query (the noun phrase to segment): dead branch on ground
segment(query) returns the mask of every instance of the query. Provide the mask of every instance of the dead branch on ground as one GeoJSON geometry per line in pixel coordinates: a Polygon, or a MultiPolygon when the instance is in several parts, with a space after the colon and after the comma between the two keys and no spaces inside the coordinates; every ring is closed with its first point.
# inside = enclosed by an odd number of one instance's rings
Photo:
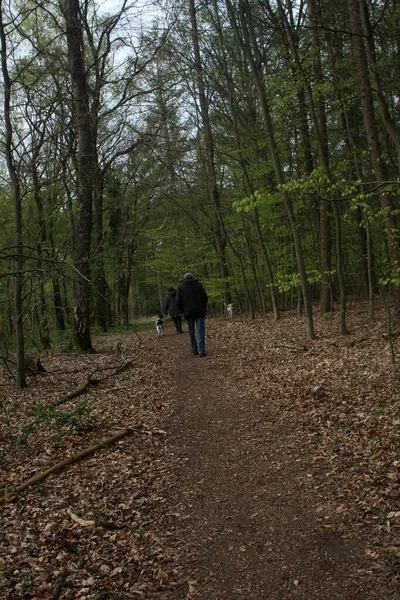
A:
{"type": "Polygon", "coordinates": [[[75,463],[105,446],[113,444],[119,440],[131,434],[135,431],[137,432],[141,431],[142,426],[139,427],[120,431],[119,433],[104,440],[83,450],[78,453],[63,460],[42,472],[34,476],[14,489],[14,495],[18,494],[27,488],[46,479],[50,475],[61,470],[67,466],[75,463]]]}
{"type": "Polygon", "coordinates": [[[90,387],[95,386],[105,381],[111,377],[118,374],[127,368],[132,364],[133,360],[129,360],[104,377],[103,379],[94,379],[92,375],[90,375],[84,385],[79,388],[73,392],[70,393],[58,400],[54,402],[51,406],[56,407],[61,405],[85,393],[90,387]]]}
{"type": "Polygon", "coordinates": [[[70,393],[58,400],[51,404],[52,407],[56,407],[61,405],[83,394],[91,387],[99,384],[102,381],[99,379],[93,379],[90,375],[85,384],[73,392],[70,393]]]}
{"type": "Polygon", "coordinates": [[[274,344],[274,347],[278,347],[285,348],[298,351],[305,352],[310,349],[307,346],[303,345],[297,345],[285,343],[278,343],[278,342],[274,344]]]}
{"type": "Polygon", "coordinates": [[[87,520],[80,517],[74,513],[68,508],[67,512],[73,521],[83,527],[101,527],[105,529],[113,530],[122,529],[123,525],[114,522],[101,520],[98,519],[94,520],[87,520]]]}
{"type": "MultiPolygon", "coordinates": [[[[364,341],[366,341],[371,338],[373,334],[384,327],[387,327],[387,321],[383,322],[380,322],[378,326],[373,329],[366,335],[364,334],[363,336],[350,340],[345,343],[346,346],[350,346],[351,347],[358,343],[360,343],[364,341]]],[[[400,312],[399,308],[391,317],[392,319],[397,316],[400,312]]]]}

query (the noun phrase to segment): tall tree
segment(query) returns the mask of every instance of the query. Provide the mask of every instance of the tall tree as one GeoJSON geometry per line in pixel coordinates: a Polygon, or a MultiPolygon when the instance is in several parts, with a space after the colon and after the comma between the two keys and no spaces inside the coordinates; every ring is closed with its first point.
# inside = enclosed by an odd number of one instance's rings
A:
{"type": "MultiPolygon", "coordinates": [[[[376,121],[373,93],[368,66],[368,60],[365,36],[362,24],[362,17],[359,0],[347,0],[348,4],[352,34],[352,45],[357,68],[357,76],[364,124],[371,153],[371,162],[378,181],[383,183],[388,180],[387,169],[383,155],[380,136],[376,121]]],[[[400,263],[400,248],[396,214],[391,193],[384,190],[380,193],[381,206],[383,210],[386,228],[389,252],[393,275],[398,279],[398,271],[400,263]]],[[[399,291],[400,286],[396,285],[399,291]]]]}
{"type": "MultiPolygon", "coordinates": [[[[229,0],[225,0],[233,26],[237,33],[237,38],[249,63],[259,97],[263,118],[263,122],[271,160],[273,165],[277,184],[282,187],[285,182],[284,174],[275,137],[270,107],[264,82],[265,78],[261,70],[262,63],[252,23],[251,9],[247,0],[240,0],[238,10],[239,14],[240,30],[233,5],[229,0]]],[[[311,339],[315,338],[310,288],[308,282],[300,233],[297,225],[291,197],[288,192],[282,190],[282,197],[294,242],[295,252],[303,296],[306,319],[306,327],[307,337],[311,339]]]]}
{"type": "Polygon", "coordinates": [[[82,15],[79,0],[60,0],[60,7],[65,19],[68,51],[73,100],[73,107],[78,143],[78,188],[77,192],[78,210],[74,263],[76,272],[74,287],[74,300],[75,338],[79,348],[83,351],[92,351],[90,327],[91,289],[91,246],[94,174],[96,169],[94,134],[90,108],[90,91],[88,81],[88,73],[85,66],[84,53],[84,43],[82,15]]]}
{"type": "Polygon", "coordinates": [[[227,241],[224,232],[219,189],[218,188],[215,163],[215,158],[214,139],[209,114],[209,110],[203,71],[201,56],[197,18],[197,13],[194,0],[189,0],[189,5],[191,28],[191,32],[194,56],[194,65],[197,81],[201,119],[201,125],[204,138],[205,167],[207,188],[208,196],[212,205],[214,214],[213,225],[215,245],[219,260],[221,277],[223,281],[224,293],[224,302],[229,305],[232,301],[229,282],[229,273],[226,259],[225,250],[227,241]]]}
{"type": "MultiPolygon", "coordinates": [[[[3,0],[0,0],[0,39],[1,63],[4,86],[4,103],[5,139],[5,153],[14,201],[15,235],[15,271],[14,275],[15,285],[15,311],[16,333],[16,347],[17,361],[16,384],[19,390],[26,386],[24,361],[25,357],[23,319],[23,300],[22,302],[24,259],[21,187],[14,154],[12,114],[12,83],[7,59],[8,55],[7,32],[7,19],[3,0]]],[[[8,25],[14,26],[11,20],[8,25]]]]}

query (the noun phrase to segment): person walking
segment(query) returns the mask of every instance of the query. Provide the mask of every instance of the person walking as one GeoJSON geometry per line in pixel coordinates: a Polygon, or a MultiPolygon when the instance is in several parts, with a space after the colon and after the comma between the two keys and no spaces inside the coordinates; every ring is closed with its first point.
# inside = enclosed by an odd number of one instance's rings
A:
{"type": "Polygon", "coordinates": [[[170,286],[167,290],[168,293],[166,297],[165,304],[165,314],[171,316],[172,319],[175,325],[176,330],[178,334],[183,333],[182,328],[182,314],[179,310],[177,305],[176,298],[177,293],[174,287],[170,286]]]}
{"type": "Polygon", "coordinates": [[[188,326],[188,332],[191,349],[192,352],[200,357],[207,356],[205,348],[205,319],[208,296],[202,284],[190,273],[186,273],[183,277],[182,281],[177,290],[176,299],[178,310],[182,312],[188,326]],[[196,328],[197,330],[197,341],[196,338],[196,328]]]}

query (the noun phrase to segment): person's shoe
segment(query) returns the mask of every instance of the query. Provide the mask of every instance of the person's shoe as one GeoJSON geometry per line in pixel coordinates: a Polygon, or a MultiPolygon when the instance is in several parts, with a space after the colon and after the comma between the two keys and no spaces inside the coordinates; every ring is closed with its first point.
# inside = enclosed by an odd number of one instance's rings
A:
{"type": "Polygon", "coordinates": [[[200,357],[206,357],[207,356],[206,352],[202,352],[204,353],[200,353],[199,356],[200,357]]]}
{"type": "Polygon", "coordinates": [[[198,354],[198,351],[197,350],[195,351],[192,350],[192,353],[196,355],[198,354]]]}

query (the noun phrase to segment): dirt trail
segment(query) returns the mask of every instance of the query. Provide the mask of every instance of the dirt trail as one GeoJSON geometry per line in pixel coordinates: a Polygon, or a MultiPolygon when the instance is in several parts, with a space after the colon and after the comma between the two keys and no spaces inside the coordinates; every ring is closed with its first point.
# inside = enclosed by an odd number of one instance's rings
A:
{"type": "Polygon", "coordinates": [[[186,598],[201,600],[284,600],[299,598],[310,600],[363,599],[380,597],[364,590],[356,576],[365,555],[365,545],[361,538],[347,537],[340,529],[340,515],[329,512],[329,500],[320,493],[319,479],[326,474],[318,474],[310,463],[310,447],[305,454],[296,424],[296,418],[278,388],[264,397],[254,395],[245,374],[238,372],[240,365],[235,363],[235,347],[223,347],[209,321],[207,358],[190,357],[186,335],[168,338],[173,365],[171,376],[176,377],[176,408],[169,425],[169,450],[176,460],[175,487],[170,490],[169,504],[178,518],[177,535],[186,545],[188,588],[186,598]]]}
{"type": "MultiPolygon", "coordinates": [[[[98,337],[96,354],[46,357],[47,376],[31,380],[28,389],[18,392],[10,379],[0,380],[0,397],[7,400],[0,416],[0,600],[113,600],[138,598],[152,600],[400,600],[400,461],[399,446],[400,408],[398,380],[393,371],[390,348],[378,324],[368,333],[365,306],[351,312],[351,336],[339,336],[335,316],[315,315],[317,340],[305,341],[303,316],[285,312],[277,323],[270,314],[263,318],[208,319],[207,324],[207,358],[192,356],[187,336],[175,334],[172,322],[166,321],[166,337],[158,338],[152,330],[98,337]],[[130,427],[133,434],[54,474],[10,501],[3,493],[62,460],[130,427]],[[103,381],[58,411],[48,411],[54,400],[83,387],[89,373],[99,372],[103,381]]],[[[380,323],[386,323],[383,309],[380,323]]]]}

